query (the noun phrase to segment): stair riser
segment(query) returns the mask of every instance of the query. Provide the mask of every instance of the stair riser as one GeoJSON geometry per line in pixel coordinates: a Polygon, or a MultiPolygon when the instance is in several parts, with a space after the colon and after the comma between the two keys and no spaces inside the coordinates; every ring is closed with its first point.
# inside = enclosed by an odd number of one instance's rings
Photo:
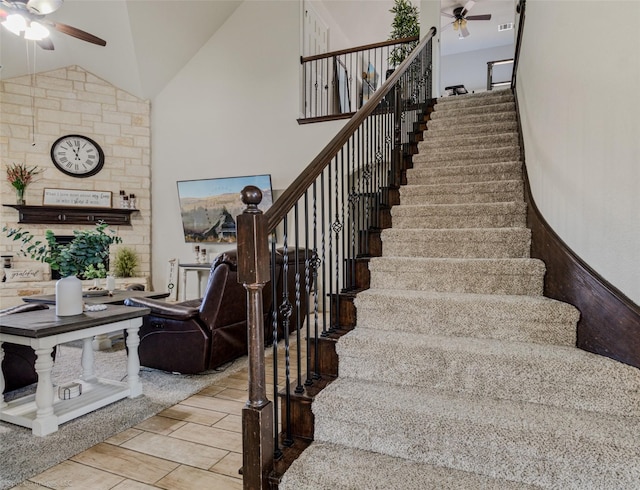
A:
{"type": "Polygon", "coordinates": [[[489,105],[460,107],[438,106],[436,105],[435,111],[431,114],[431,119],[435,120],[443,118],[454,118],[465,117],[473,115],[490,115],[496,113],[511,111],[515,111],[515,105],[512,101],[508,103],[498,103],[489,105]]]}
{"type": "Polygon", "coordinates": [[[447,166],[434,168],[415,168],[407,170],[407,183],[411,185],[420,185],[481,182],[511,180],[522,180],[522,167],[521,162],[513,162],[486,164],[479,164],[456,167],[447,166]]]}
{"type": "Polygon", "coordinates": [[[513,121],[517,121],[516,116],[514,111],[483,115],[474,115],[456,118],[449,118],[431,119],[427,124],[428,130],[451,129],[461,126],[468,126],[480,124],[489,124],[498,122],[513,121]]]}
{"type": "Polygon", "coordinates": [[[529,258],[531,236],[529,229],[471,230],[467,229],[442,231],[425,229],[417,232],[413,229],[398,233],[396,229],[382,234],[383,248],[383,256],[392,257],[480,258],[529,258]]]}
{"type": "Polygon", "coordinates": [[[431,335],[444,335],[458,337],[472,336],[476,338],[481,338],[571,346],[575,346],[576,338],[576,328],[567,328],[567,323],[553,323],[549,321],[534,321],[524,314],[511,319],[515,313],[511,307],[505,314],[509,319],[500,316],[500,310],[495,307],[481,309],[476,306],[449,308],[445,305],[434,305],[424,304],[424,311],[411,311],[411,306],[391,307],[386,303],[382,309],[379,304],[370,305],[358,303],[359,323],[363,327],[431,335]]]}
{"type": "Polygon", "coordinates": [[[459,109],[465,107],[485,106],[493,104],[512,103],[514,99],[513,95],[499,95],[499,96],[471,98],[457,97],[452,97],[440,98],[435,106],[435,110],[447,110],[455,108],[459,109]]]}
{"type": "MultiPolygon", "coordinates": [[[[435,216],[397,217],[393,218],[393,229],[414,229],[418,228],[437,229],[483,228],[500,228],[525,226],[526,222],[526,215],[522,214],[502,214],[494,216],[489,215],[479,216],[468,215],[464,216],[455,215],[449,216],[435,216]]],[[[383,249],[383,255],[387,250],[383,249]]]]}
{"type": "Polygon", "coordinates": [[[510,192],[492,192],[469,194],[421,194],[403,196],[401,202],[405,205],[434,204],[454,204],[477,203],[487,203],[508,202],[521,200],[523,195],[522,192],[510,192]]]}
{"type": "Polygon", "coordinates": [[[472,150],[498,148],[509,146],[515,146],[519,144],[517,135],[508,135],[491,135],[480,137],[470,137],[466,138],[460,137],[452,141],[451,137],[443,138],[430,138],[418,143],[418,148],[420,152],[438,153],[451,152],[453,147],[457,150],[467,149],[472,150]]]}
{"type": "Polygon", "coordinates": [[[431,152],[427,150],[414,157],[414,163],[422,162],[426,163],[448,161],[471,161],[475,162],[482,161],[502,162],[507,161],[518,160],[520,156],[520,148],[516,146],[511,146],[507,147],[500,147],[487,149],[471,150],[456,150],[445,152],[431,152]]]}
{"type": "Polygon", "coordinates": [[[517,131],[518,127],[517,120],[513,119],[495,123],[491,122],[481,124],[461,125],[438,129],[438,125],[443,121],[437,121],[437,124],[427,125],[427,130],[423,132],[425,140],[444,138],[455,138],[469,136],[484,136],[490,134],[501,134],[501,133],[517,131]]]}
{"type": "Polygon", "coordinates": [[[452,273],[431,273],[426,271],[404,272],[377,271],[371,270],[371,287],[380,289],[411,290],[442,292],[461,292],[485,294],[542,295],[543,287],[543,274],[529,275],[525,274],[505,275],[467,274],[463,277],[459,276],[452,276],[452,273]]]}
{"type": "MultiPolygon", "coordinates": [[[[444,184],[467,183],[483,182],[505,180],[516,180],[520,178],[522,174],[518,169],[512,172],[508,172],[480,174],[471,173],[463,174],[441,175],[434,175],[431,173],[424,172],[416,170],[407,176],[407,184],[412,185],[427,185],[444,184]]],[[[449,168],[447,167],[439,167],[442,168],[449,168]]]]}

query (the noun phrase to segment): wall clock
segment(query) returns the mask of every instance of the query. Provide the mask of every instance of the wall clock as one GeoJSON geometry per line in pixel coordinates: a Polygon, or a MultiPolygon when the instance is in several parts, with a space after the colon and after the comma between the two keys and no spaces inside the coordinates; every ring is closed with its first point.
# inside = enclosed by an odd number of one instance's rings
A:
{"type": "Polygon", "coordinates": [[[98,173],[102,168],[104,164],[104,154],[100,146],[89,137],[78,135],[66,135],[55,141],[51,148],[51,157],[54,164],[59,170],[68,175],[81,178],[92,176],[98,173]]]}

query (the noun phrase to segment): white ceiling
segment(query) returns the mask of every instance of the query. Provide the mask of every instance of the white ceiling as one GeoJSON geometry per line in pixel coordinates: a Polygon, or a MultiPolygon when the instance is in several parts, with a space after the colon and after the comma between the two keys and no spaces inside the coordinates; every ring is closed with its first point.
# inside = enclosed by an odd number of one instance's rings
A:
{"type": "MultiPolygon", "coordinates": [[[[35,66],[37,73],[71,65],[77,65],[121,88],[143,98],[151,98],[156,95],[218,29],[244,0],[65,0],[63,7],[46,17],[79,28],[106,40],[107,47],[97,46],[54,31],[50,35],[55,47],[54,51],[35,50],[35,66]]],[[[349,36],[356,45],[380,41],[388,38],[392,16],[389,11],[394,0],[324,0],[325,7],[344,32],[357,33],[349,36]]],[[[468,23],[469,37],[460,41],[451,27],[442,31],[440,51],[443,55],[513,43],[513,31],[498,34],[496,25],[513,21],[515,0],[478,0],[470,14],[492,13],[492,21],[473,21],[468,23]]],[[[33,68],[33,49],[30,53],[31,66],[27,65],[26,41],[0,27],[0,80],[28,74],[33,68]]],[[[456,6],[464,5],[460,0],[442,0],[442,8],[449,12],[456,6]]],[[[440,21],[445,25],[452,19],[442,16],[440,21]]]]}

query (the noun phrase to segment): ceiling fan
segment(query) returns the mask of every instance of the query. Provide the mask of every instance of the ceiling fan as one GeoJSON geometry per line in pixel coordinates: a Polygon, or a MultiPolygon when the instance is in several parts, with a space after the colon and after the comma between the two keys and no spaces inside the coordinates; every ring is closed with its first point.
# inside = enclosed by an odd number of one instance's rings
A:
{"type": "Polygon", "coordinates": [[[441,11],[441,15],[454,19],[451,23],[444,27],[445,28],[452,25],[454,30],[460,31],[459,35],[461,38],[465,38],[470,35],[467,26],[467,21],[486,20],[491,20],[491,14],[471,15],[467,15],[476,2],[474,0],[470,0],[462,7],[458,7],[454,8],[452,13],[441,11]]]}
{"type": "Polygon", "coordinates": [[[60,32],[97,45],[106,46],[106,41],[80,29],[58,22],[45,19],[46,15],[54,12],[62,6],[64,0],[0,0],[0,24],[14,34],[36,42],[42,49],[53,50],[54,46],[49,36],[48,26],[60,32]]]}

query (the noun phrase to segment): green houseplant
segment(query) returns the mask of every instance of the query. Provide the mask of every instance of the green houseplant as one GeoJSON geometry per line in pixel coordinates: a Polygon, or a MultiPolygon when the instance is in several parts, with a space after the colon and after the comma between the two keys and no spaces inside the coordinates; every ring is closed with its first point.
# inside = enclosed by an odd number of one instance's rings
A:
{"type": "MultiPolygon", "coordinates": [[[[420,33],[418,8],[412,4],[410,0],[395,0],[393,8],[389,11],[395,15],[392,22],[392,29],[389,40],[401,39],[409,37],[418,37],[420,33]]],[[[417,45],[418,41],[408,43],[395,47],[391,52],[389,58],[389,65],[396,68],[409,54],[417,45]]]]}
{"type": "Polygon", "coordinates": [[[115,277],[134,277],[136,269],[138,265],[138,257],[136,253],[133,249],[126,247],[122,247],[115,253],[113,266],[115,277]]]}
{"type": "Polygon", "coordinates": [[[109,245],[122,242],[121,238],[117,236],[115,230],[110,229],[107,223],[101,222],[96,225],[95,229],[85,230],[73,230],[74,238],[67,244],[62,245],[56,242],[54,233],[50,230],[45,231],[45,242],[36,239],[32,233],[19,228],[15,229],[4,226],[2,230],[8,237],[20,242],[22,246],[20,253],[33,259],[49,264],[52,270],[58,271],[62,277],[75,276],[81,279],[106,276],[106,270],[103,264],[109,256],[109,245]]]}

